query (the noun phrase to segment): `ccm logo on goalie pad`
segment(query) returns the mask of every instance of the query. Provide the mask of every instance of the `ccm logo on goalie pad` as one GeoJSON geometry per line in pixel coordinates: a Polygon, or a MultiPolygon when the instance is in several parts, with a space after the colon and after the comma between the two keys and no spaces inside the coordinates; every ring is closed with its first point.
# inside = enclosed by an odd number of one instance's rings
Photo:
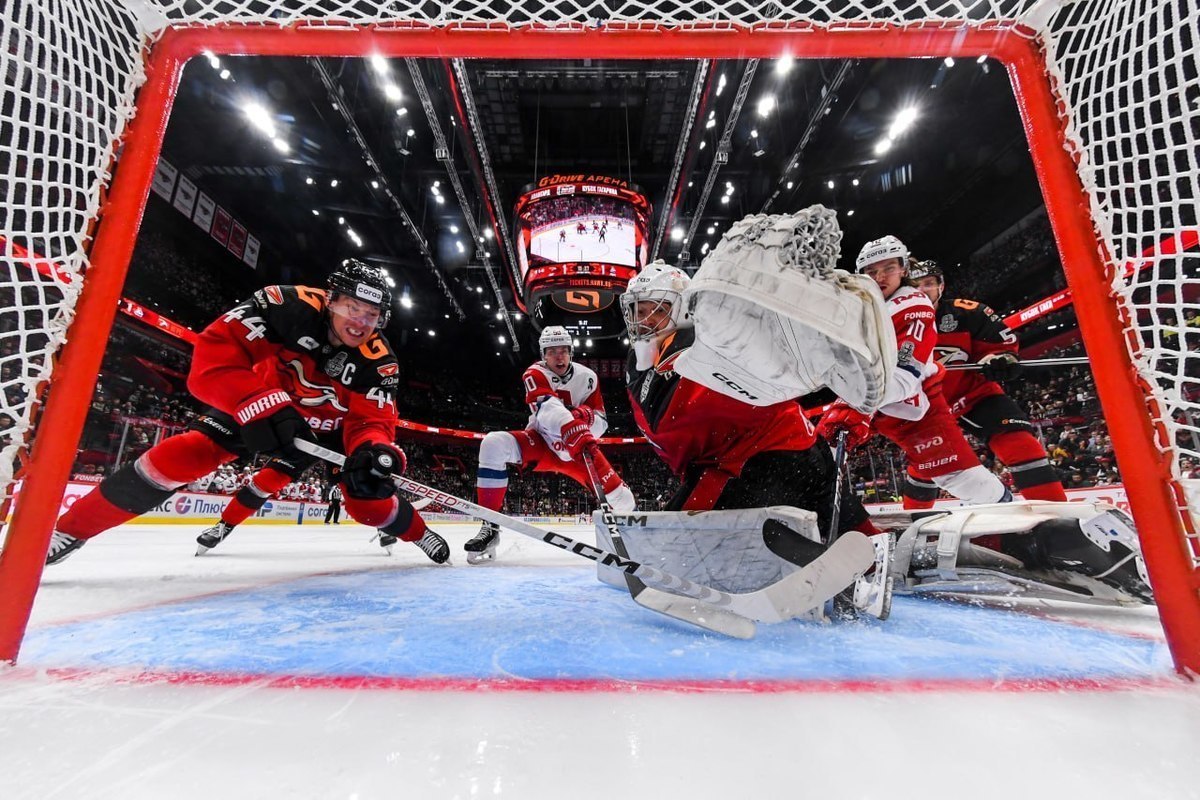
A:
{"type": "Polygon", "coordinates": [[[627,526],[634,526],[645,527],[648,521],[648,517],[644,515],[605,515],[604,521],[613,524],[627,526]]]}
{"type": "Polygon", "coordinates": [[[712,373],[713,377],[719,380],[736,392],[751,400],[757,400],[758,398],[727,377],[720,373],[712,373]]]}

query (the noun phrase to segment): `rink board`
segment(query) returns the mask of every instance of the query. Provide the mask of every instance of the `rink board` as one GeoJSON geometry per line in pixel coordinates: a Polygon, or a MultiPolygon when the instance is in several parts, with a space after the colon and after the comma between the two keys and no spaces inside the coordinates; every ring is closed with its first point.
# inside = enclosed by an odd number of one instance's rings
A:
{"type": "Polygon", "coordinates": [[[266,586],[177,601],[30,629],[21,652],[22,667],[133,671],[198,675],[308,676],[336,681],[359,677],[428,681],[438,684],[525,681],[537,684],[631,682],[706,684],[734,689],[739,682],[941,682],[990,683],[1155,680],[1171,676],[1171,661],[1165,644],[1155,638],[1081,626],[1005,610],[898,597],[891,620],[824,624],[797,622],[760,626],[756,639],[743,641],[716,636],[641,609],[625,593],[598,583],[587,565],[495,566],[481,568],[420,566],[304,577],[266,586]]]}

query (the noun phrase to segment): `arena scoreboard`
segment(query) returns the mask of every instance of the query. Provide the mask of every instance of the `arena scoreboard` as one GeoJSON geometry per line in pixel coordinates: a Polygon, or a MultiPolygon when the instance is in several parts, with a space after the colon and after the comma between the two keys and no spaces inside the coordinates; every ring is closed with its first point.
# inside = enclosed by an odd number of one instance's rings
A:
{"type": "Polygon", "coordinates": [[[548,176],[525,188],[515,204],[514,233],[525,309],[539,329],[549,325],[562,325],[590,336],[601,338],[620,335],[624,329],[616,298],[646,263],[650,205],[641,189],[628,181],[601,175],[574,174],[548,176]]]}

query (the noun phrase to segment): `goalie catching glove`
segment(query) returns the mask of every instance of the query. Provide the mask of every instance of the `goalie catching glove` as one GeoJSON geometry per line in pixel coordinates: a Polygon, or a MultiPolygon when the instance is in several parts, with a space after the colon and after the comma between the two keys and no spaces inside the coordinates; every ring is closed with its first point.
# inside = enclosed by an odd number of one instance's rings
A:
{"type": "Polygon", "coordinates": [[[1017,355],[1010,352],[1001,352],[987,355],[978,361],[983,376],[989,380],[1001,382],[1013,379],[1019,376],[1024,370],[1017,355]]]}
{"type": "Polygon", "coordinates": [[[704,261],[684,293],[687,311],[695,328],[695,344],[676,361],[675,370],[682,376],[722,394],[756,406],[772,405],[827,387],[853,407],[872,413],[882,403],[897,358],[895,334],[879,288],[870,278],[836,269],[842,235],[834,211],[815,205],[789,215],[751,215],[734,224],[704,261]]]}
{"type": "Polygon", "coordinates": [[[356,448],[346,460],[341,479],[345,486],[347,496],[356,499],[382,499],[392,496],[396,491],[391,479],[392,474],[403,474],[406,468],[406,457],[401,449],[393,445],[382,443],[365,443],[356,448]]]}
{"type": "Polygon", "coordinates": [[[274,389],[251,397],[238,406],[234,415],[240,427],[240,433],[246,448],[251,454],[262,453],[290,457],[297,453],[292,443],[298,438],[312,442],[316,441],[308,424],[292,404],[290,395],[281,390],[274,389]]]}
{"type": "Polygon", "coordinates": [[[871,416],[858,411],[841,401],[837,401],[823,413],[816,428],[816,433],[822,438],[831,443],[835,442],[838,431],[843,430],[847,432],[846,448],[853,449],[866,443],[873,436],[870,427],[871,416]]]}

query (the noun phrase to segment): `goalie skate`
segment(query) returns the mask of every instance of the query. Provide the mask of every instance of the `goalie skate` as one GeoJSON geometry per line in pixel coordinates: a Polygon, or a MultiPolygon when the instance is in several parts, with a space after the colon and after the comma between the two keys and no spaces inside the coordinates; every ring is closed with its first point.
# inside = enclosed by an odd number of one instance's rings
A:
{"type": "Polygon", "coordinates": [[[890,614],[894,584],[894,579],[890,573],[893,547],[891,533],[882,533],[870,537],[875,548],[875,565],[873,571],[858,578],[853,587],[852,604],[856,610],[881,620],[887,619],[890,614]]]}
{"type": "Polygon", "coordinates": [[[968,506],[941,511],[889,514],[873,518],[882,527],[907,525],[897,540],[891,571],[898,593],[1045,599],[1109,605],[1131,605],[1154,602],[1132,522],[1120,511],[1103,503],[1064,503],[1029,501],[998,505],[968,506]],[[976,546],[971,539],[983,535],[1001,535],[1001,549],[976,546]]]}
{"type": "Polygon", "coordinates": [[[478,533],[464,544],[464,549],[468,563],[474,565],[489,562],[495,560],[499,538],[500,530],[498,525],[488,522],[483,522],[478,533]]]}

